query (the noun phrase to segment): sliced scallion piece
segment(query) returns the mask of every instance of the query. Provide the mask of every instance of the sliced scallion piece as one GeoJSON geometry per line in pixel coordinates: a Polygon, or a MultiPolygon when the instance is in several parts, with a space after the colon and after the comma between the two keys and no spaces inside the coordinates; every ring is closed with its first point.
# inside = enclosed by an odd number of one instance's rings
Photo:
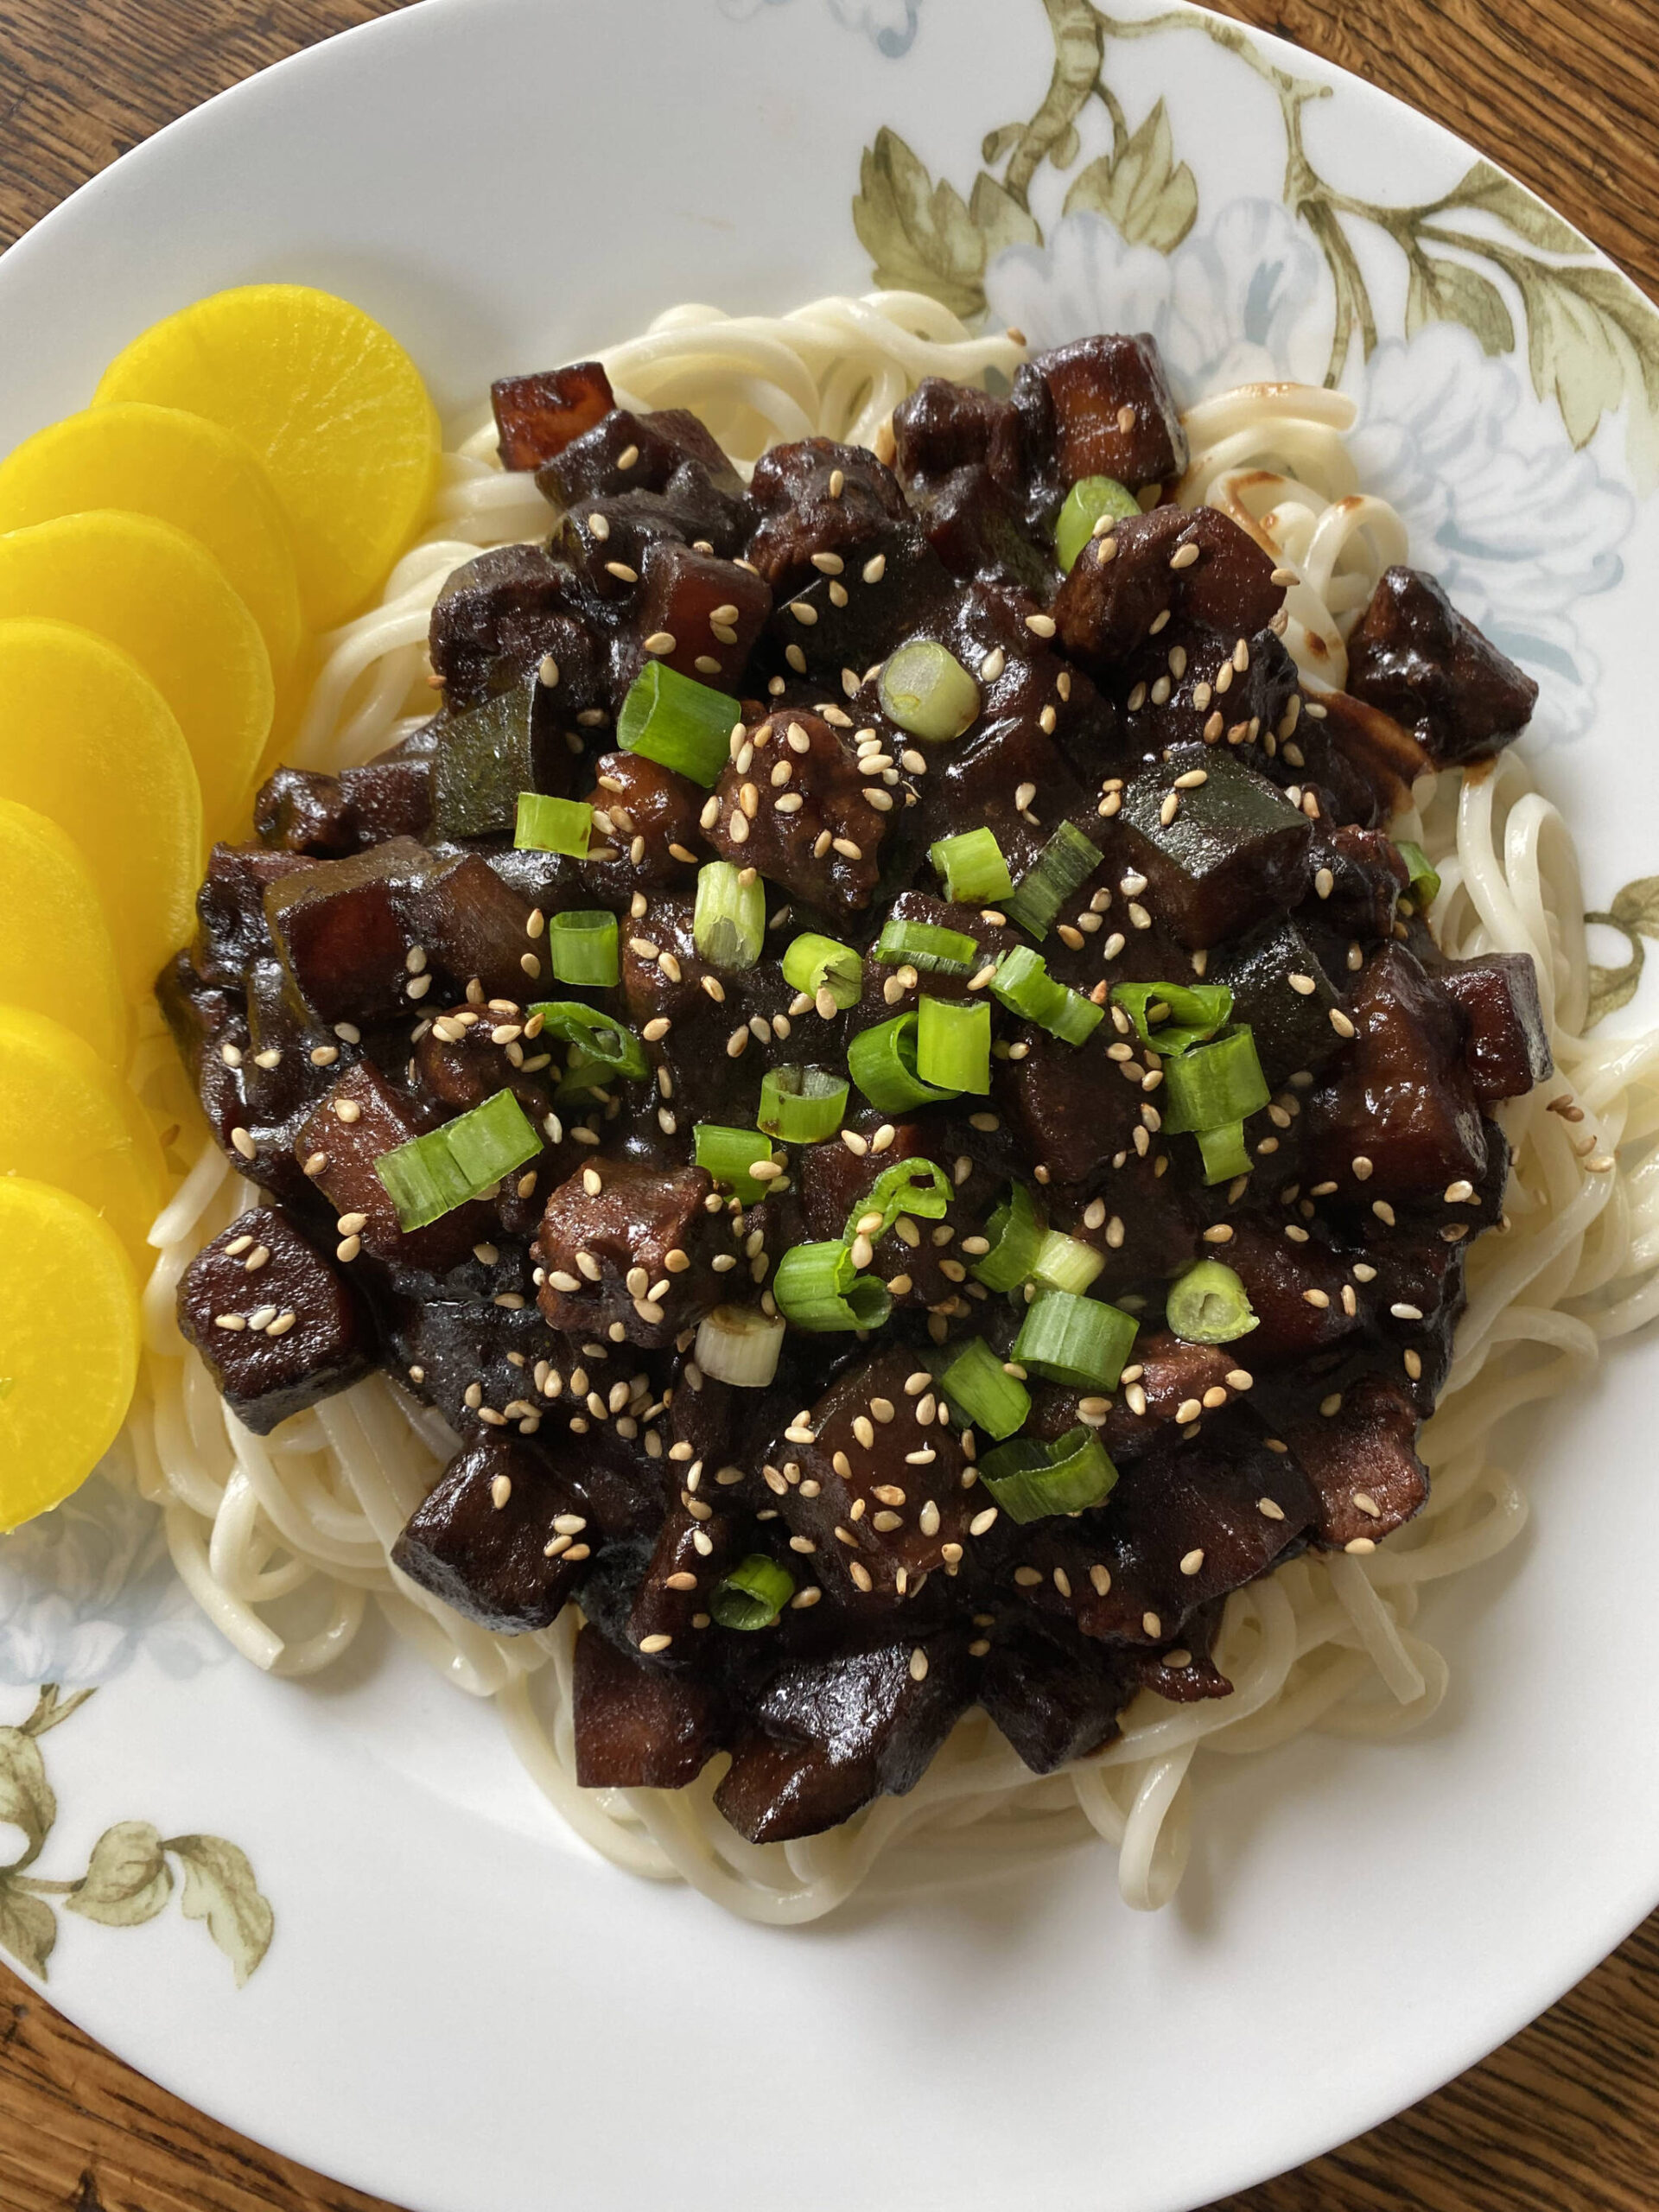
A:
{"type": "Polygon", "coordinates": [[[754,1179],[749,1171],[757,1164],[773,1159],[772,1140],[758,1130],[700,1122],[694,1126],[694,1162],[718,1182],[730,1186],[746,1204],[756,1202],[764,1194],[765,1185],[754,1179]]]}
{"type": "Polygon", "coordinates": [[[925,994],[920,999],[917,1017],[916,1064],[918,1078],[947,1092],[986,1094],[990,1089],[991,1008],[983,997],[961,1001],[941,1001],[925,994]]]}
{"type": "Polygon", "coordinates": [[[796,1591],[795,1580],[781,1564],[766,1554],[753,1554],[744,1559],[715,1586],[709,1608],[718,1626],[747,1632],[761,1630],[773,1624],[796,1591]]]}
{"type": "Polygon", "coordinates": [[[955,1095],[921,1079],[918,1071],[917,1048],[918,1015],[912,1012],[861,1032],[852,1039],[847,1053],[850,1078],[872,1105],[883,1113],[901,1112],[916,1106],[937,1103],[955,1095]]]}
{"type": "Polygon", "coordinates": [[[1118,480],[1104,475],[1082,478],[1071,486],[1055,523],[1054,539],[1056,559],[1063,571],[1069,573],[1101,518],[1124,519],[1138,516],[1142,512],[1135,495],[1118,480]]]}
{"type": "Polygon", "coordinates": [[[609,988],[616,985],[620,977],[619,927],[615,915],[607,911],[570,911],[551,915],[547,925],[547,948],[554,977],[557,982],[584,988],[609,988]]]}
{"type": "Polygon", "coordinates": [[[981,695],[976,681],[946,646],[931,640],[916,639],[898,647],[885,661],[878,683],[878,694],[885,714],[900,728],[927,741],[946,741],[962,735],[980,712],[981,695]]]}
{"type": "Polygon", "coordinates": [[[849,1241],[859,1230],[859,1224],[879,1214],[880,1224],[862,1231],[874,1242],[887,1232],[900,1214],[939,1220],[946,1212],[951,1188],[948,1176],[933,1160],[910,1157],[884,1169],[864,1198],[855,1205],[849,1214],[845,1235],[849,1241]]]}
{"type": "Polygon", "coordinates": [[[977,941],[965,933],[910,919],[893,918],[886,922],[874,956],[886,963],[911,965],[924,972],[937,972],[964,976],[972,973],[977,960],[977,941]]]}
{"type": "Polygon", "coordinates": [[[1166,1103],[1162,1126],[1170,1134],[1224,1128],[1266,1107],[1270,1097],[1249,1027],[1240,1023],[1164,1062],[1166,1103]]]}
{"type": "Polygon", "coordinates": [[[530,1008],[531,1015],[541,1017],[542,1033],[559,1039],[577,1048],[566,1077],[569,1083],[576,1077],[578,1056],[585,1072],[598,1068],[608,1075],[638,1080],[648,1072],[648,1060],[641,1040],[631,1029],[608,1014],[579,1001],[539,1002],[530,1008]]]}
{"type": "Polygon", "coordinates": [[[849,1080],[819,1067],[787,1065],[768,1070],[763,1077],[757,1119],[760,1128],[786,1143],[815,1144],[835,1135],[841,1125],[849,1096],[849,1080]]]}
{"type": "Polygon", "coordinates": [[[1245,1141],[1243,1119],[1196,1132],[1205,1170],[1206,1185],[1227,1182],[1251,1171],[1252,1162],[1245,1141]]]}
{"type": "Polygon", "coordinates": [[[618,716],[617,738],[620,749],[638,753],[708,786],[715,785],[730,757],[731,733],[742,718],[740,701],[685,677],[653,658],[632,684],[618,716]]]}
{"type": "Polygon", "coordinates": [[[818,933],[805,933],[793,939],[783,954],[782,969],[785,979],[797,992],[804,992],[816,1000],[827,990],[836,1009],[845,1011],[857,1002],[862,989],[862,961],[855,949],[818,933]]]}
{"type": "Polygon", "coordinates": [[[1096,870],[1103,856],[1100,849],[1070,821],[1062,821],[1012,895],[1002,902],[1009,918],[1039,940],[1044,939],[1066,899],[1096,870]]]}
{"type": "Polygon", "coordinates": [[[1104,1017],[1104,1009],[1050,976],[1044,957],[1028,947],[1016,946],[1001,958],[990,986],[993,995],[1007,1009],[1025,1017],[1068,1044],[1082,1045],[1104,1017]]]}
{"type": "Polygon", "coordinates": [[[701,1320],[694,1349],[694,1361],[704,1374],[735,1388],[767,1389],[774,1379],[785,1330],[785,1321],[753,1307],[727,1306],[716,1307],[701,1320]]]}
{"type": "Polygon", "coordinates": [[[1013,888],[1009,868],[994,834],[988,826],[938,840],[929,848],[929,857],[942,881],[946,899],[953,903],[983,906],[1005,899],[1013,888]]]}
{"type": "Polygon", "coordinates": [[[765,886],[755,869],[714,861],[701,867],[698,873],[693,923],[694,943],[700,957],[712,966],[729,971],[745,970],[754,965],[763,948],[766,932],[765,886]]]}
{"type": "Polygon", "coordinates": [[[1231,988],[1224,984],[1184,985],[1172,982],[1122,982],[1113,987],[1112,1000],[1130,1016],[1139,1043],[1163,1056],[1179,1056],[1214,1036],[1230,1020],[1233,1002],[1231,988]]]}
{"type": "Polygon", "coordinates": [[[1408,867],[1410,894],[1421,912],[1426,912],[1441,888],[1441,879],[1421,846],[1409,841],[1397,841],[1395,849],[1408,867]]]}
{"type": "Polygon", "coordinates": [[[1172,1332],[1187,1341],[1205,1344],[1229,1343],[1249,1333],[1259,1325],[1240,1276],[1219,1261],[1206,1259],[1190,1267],[1171,1287],[1167,1295],[1166,1318],[1172,1332]]]}
{"type": "Polygon", "coordinates": [[[1000,1446],[979,1461],[980,1481],[996,1504],[1014,1520],[1022,1523],[1082,1511],[1103,1502],[1116,1484],[1118,1472],[1096,1433],[1081,1424],[1049,1445],[1023,1437],[1000,1446]]]}
{"type": "Polygon", "coordinates": [[[1091,1245],[1052,1229],[1044,1235],[1028,1271],[1033,1280],[1042,1288],[1081,1294],[1096,1280],[1105,1266],[1105,1255],[1091,1245]]]}
{"type": "Polygon", "coordinates": [[[503,1090],[455,1119],[384,1154],[375,1160],[376,1173],[397,1208],[400,1229],[407,1231],[420,1228],[493,1188],[502,1178],[540,1152],[541,1141],[511,1091],[503,1090]]]}
{"type": "Polygon", "coordinates": [[[780,1258],[771,1287],[777,1306],[792,1325],[810,1332],[873,1330],[883,1325],[891,1312],[892,1298],[877,1276],[858,1273],[845,1242],[824,1242],[791,1246],[780,1258]]]}
{"type": "Polygon", "coordinates": [[[1023,1425],[1030,1412],[1030,1397],[1022,1382],[1005,1371],[1004,1365],[981,1338],[969,1338],[938,1377],[938,1387],[963,1425],[982,1428],[996,1440],[1011,1435],[1023,1425]]]}
{"type": "Polygon", "coordinates": [[[1049,1379],[1082,1389],[1115,1389],[1139,1326],[1135,1318],[1109,1304],[1064,1291],[1041,1291],[1029,1306],[1012,1351],[1014,1361],[1049,1379]]]}
{"type": "Polygon", "coordinates": [[[591,804],[526,791],[518,793],[514,836],[515,849],[544,851],[586,859],[590,847],[594,810],[591,804]]]}
{"type": "Polygon", "coordinates": [[[1011,1292],[1028,1277],[1046,1234],[1044,1222],[1027,1187],[1016,1183],[1010,1185],[1009,1197],[993,1211],[985,1230],[992,1249],[972,1264],[971,1273],[994,1292],[1011,1292]]]}

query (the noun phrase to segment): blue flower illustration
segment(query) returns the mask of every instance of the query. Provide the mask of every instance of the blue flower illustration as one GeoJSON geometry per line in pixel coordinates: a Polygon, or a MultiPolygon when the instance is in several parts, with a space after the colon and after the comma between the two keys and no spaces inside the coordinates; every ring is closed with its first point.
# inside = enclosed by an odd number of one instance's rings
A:
{"type": "Polygon", "coordinates": [[[29,1688],[48,1680],[75,1687],[105,1683],[127,1670],[141,1647],[175,1679],[186,1679],[228,1656],[229,1648],[202,1616],[174,1571],[158,1512],[109,1463],[63,1504],[0,1540],[0,1684],[29,1688]]]}
{"type": "MultiPolygon", "coordinates": [[[[920,0],[827,0],[832,16],[847,28],[863,33],[880,53],[892,59],[906,54],[916,35],[920,0]]],[[[785,4],[785,0],[720,0],[724,13],[741,21],[753,17],[763,6],[785,4]]]]}

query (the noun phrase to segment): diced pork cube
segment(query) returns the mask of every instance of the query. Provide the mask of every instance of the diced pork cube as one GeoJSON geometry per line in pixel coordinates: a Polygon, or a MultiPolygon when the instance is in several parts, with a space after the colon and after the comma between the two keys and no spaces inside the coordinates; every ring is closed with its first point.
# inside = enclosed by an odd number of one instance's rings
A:
{"type": "Polygon", "coordinates": [[[263,1435],[291,1415],[360,1379],[375,1363],[374,1332],[363,1303],[340,1268],[321,1253],[280,1209],[262,1206],[245,1213],[194,1257],[180,1282],[176,1306],[181,1333],[199,1350],[226,1403],[247,1427],[263,1435]]]}

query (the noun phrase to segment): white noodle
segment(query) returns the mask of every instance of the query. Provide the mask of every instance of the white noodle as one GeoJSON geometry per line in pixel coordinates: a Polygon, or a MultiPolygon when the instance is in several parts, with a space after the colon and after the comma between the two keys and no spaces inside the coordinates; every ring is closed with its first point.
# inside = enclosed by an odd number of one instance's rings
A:
{"type": "MultiPolygon", "coordinates": [[[[543,1636],[499,1639],[462,1620],[391,1567],[391,1543],[457,1444],[445,1422],[378,1375],[262,1440],[226,1414],[171,1322],[175,1289],[187,1261],[238,1208],[243,1188],[210,1144],[150,1231],[158,1255],[145,1303],[148,1359],[131,1427],[142,1486],[165,1505],[167,1539],[186,1586],[231,1643],[256,1664],[280,1675],[316,1672],[349,1646],[370,1592],[398,1631],[461,1688],[493,1699],[524,1768],[571,1828],[616,1864],[652,1880],[684,1879],[738,1915],[783,1926],[820,1917],[868,1878],[906,1886],[963,1870],[1029,1867],[1093,1833],[1116,1849],[1123,1897],[1149,1909],[1172,1896],[1188,1854],[1193,1762],[1200,1751],[1254,1755],[1310,1728],[1385,1737],[1426,1719],[1445,1694],[1446,1662],[1413,1629],[1421,1588],[1491,1557],[1525,1522],[1525,1500],[1486,1456],[1492,1427],[1505,1412],[1582,1382],[1610,1339],[1659,1313],[1659,1036],[1583,1038],[1588,969],[1576,858],[1567,829],[1511,752],[1487,773],[1424,779],[1397,830],[1422,842],[1443,879],[1432,920],[1447,952],[1528,951],[1536,961],[1559,1077],[1502,1115],[1515,1150],[1507,1233],[1482,1239],[1470,1256],[1469,1304],[1441,1406],[1421,1439],[1434,1484],[1421,1515],[1368,1556],[1308,1554],[1228,1599],[1215,1648],[1232,1695],[1185,1705],[1141,1694],[1105,1751],[1050,1777],[1033,1777],[980,1711],[968,1714],[908,1796],[879,1800],[841,1829],[792,1846],[752,1847],[734,1834],[712,1805],[723,1758],[683,1792],[578,1789],[570,1703],[575,1624],[569,1611],[543,1636]],[[295,1640],[272,1625],[264,1609],[315,1586],[324,1626],[295,1640]],[[1567,1124],[1547,1103],[1570,1091],[1586,1119],[1567,1124]]],[[[1005,336],[975,337],[935,302],[894,294],[817,302],[785,318],[734,318],[687,306],[601,357],[619,393],[644,406],[693,405],[746,471],[778,439],[815,434],[875,443],[896,398],[929,373],[973,382],[1014,370],[1020,353],[1005,336]]],[[[1346,636],[1384,565],[1407,556],[1404,526],[1386,503],[1363,494],[1344,441],[1352,403],[1301,385],[1255,385],[1201,403],[1186,418],[1193,453],[1181,496],[1229,512],[1292,571],[1286,640],[1310,687],[1341,685],[1346,636]]],[[[423,709],[427,614],[447,574],[480,548],[545,531],[549,513],[526,480],[503,475],[486,420],[446,458],[429,533],[397,567],[380,606],[332,634],[292,753],[302,764],[336,768],[369,757],[411,728],[423,709]]]]}

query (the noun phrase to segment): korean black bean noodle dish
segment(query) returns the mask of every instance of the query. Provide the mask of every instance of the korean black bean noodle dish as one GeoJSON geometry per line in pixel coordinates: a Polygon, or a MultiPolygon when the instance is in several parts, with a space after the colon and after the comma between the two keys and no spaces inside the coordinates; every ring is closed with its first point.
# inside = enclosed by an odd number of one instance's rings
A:
{"type": "Polygon", "coordinates": [[[1585,1044],[1582,908],[1566,832],[1511,755],[1536,689],[1412,562],[1399,518],[1355,482],[1339,394],[1256,385],[1178,410],[1151,339],[1103,333],[1029,359],[1017,333],[975,338],[931,302],[889,295],[744,322],[684,309],[607,355],[498,382],[490,423],[444,459],[435,519],[372,611],[340,629],[245,840],[213,848],[192,945],[167,969],[160,997],[215,1140],[150,1237],[184,1343],[149,1359],[144,1446],[181,1572],[232,1641],[264,1667],[303,1675],[348,1643],[370,1597],[461,1687],[495,1699],[530,1770],[580,1834],[624,1866],[779,1923],[829,1910],[880,1860],[887,1883],[1036,1860],[1097,1830],[1134,1904],[1162,1903],[1185,1861],[1194,1753],[1257,1751],[1309,1726],[1388,1737],[1434,1709],[1446,1665],[1413,1626],[1422,1586],[1497,1550],[1524,1513],[1486,1442],[1504,1408],[1558,1389],[1634,1311],[1586,1320],[1588,1291],[1620,1271],[1591,1217],[1616,1182],[1627,1078],[1615,1046],[1585,1044]]]}

